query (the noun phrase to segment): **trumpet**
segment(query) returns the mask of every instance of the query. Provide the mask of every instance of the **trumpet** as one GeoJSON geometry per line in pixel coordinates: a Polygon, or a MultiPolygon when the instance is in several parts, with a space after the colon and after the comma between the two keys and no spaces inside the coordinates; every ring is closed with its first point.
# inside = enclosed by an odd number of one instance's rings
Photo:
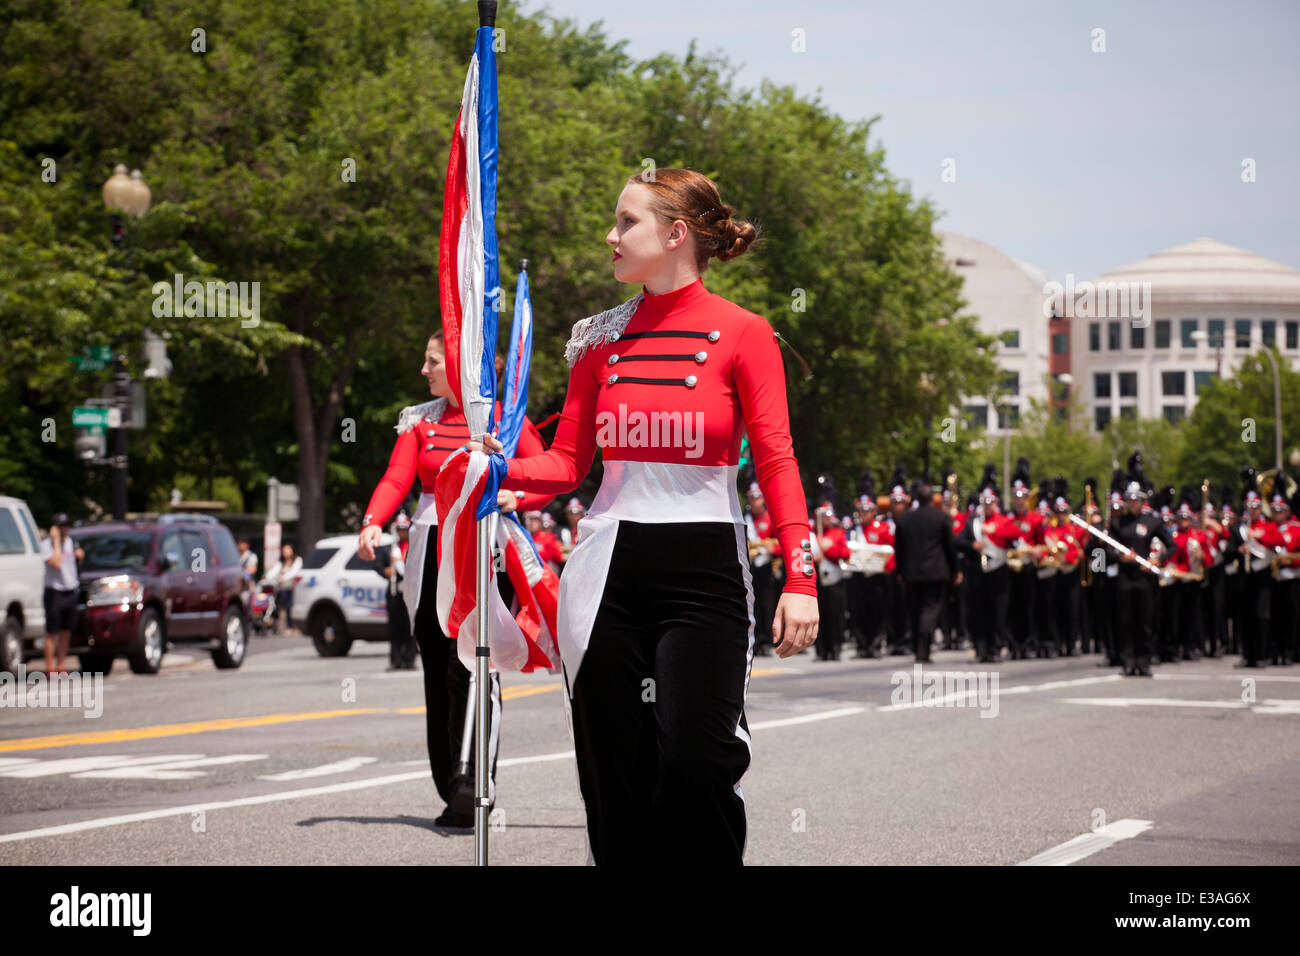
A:
{"type": "Polygon", "coordinates": [[[1020,548],[1012,548],[1007,551],[1007,556],[1006,563],[1013,573],[1021,572],[1028,564],[1033,563],[1034,549],[1031,545],[1020,548]]]}
{"type": "Polygon", "coordinates": [[[1190,569],[1196,580],[1204,580],[1206,571],[1205,567],[1204,558],[1205,558],[1203,549],[1198,540],[1192,539],[1188,541],[1188,552],[1190,569]]]}

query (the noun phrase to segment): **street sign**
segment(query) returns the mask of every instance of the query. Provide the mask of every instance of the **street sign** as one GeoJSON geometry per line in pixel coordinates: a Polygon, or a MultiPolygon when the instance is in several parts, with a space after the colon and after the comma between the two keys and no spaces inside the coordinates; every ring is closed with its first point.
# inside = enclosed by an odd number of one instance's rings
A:
{"type": "Polygon", "coordinates": [[[74,363],[79,371],[102,371],[112,359],[112,346],[85,346],[80,353],[69,355],[68,360],[74,363]]]}
{"type": "Polygon", "coordinates": [[[106,427],[119,427],[110,424],[110,408],[74,407],[73,416],[73,426],[78,427],[89,427],[93,426],[106,427]]]}
{"type": "Polygon", "coordinates": [[[107,424],[109,428],[117,429],[122,427],[122,412],[121,408],[115,407],[106,408],[107,414],[107,424]]]}

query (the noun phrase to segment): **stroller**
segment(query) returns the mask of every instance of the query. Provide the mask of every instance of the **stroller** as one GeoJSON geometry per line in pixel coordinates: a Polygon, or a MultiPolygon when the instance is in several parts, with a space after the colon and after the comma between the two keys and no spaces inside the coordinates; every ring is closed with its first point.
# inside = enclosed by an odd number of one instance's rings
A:
{"type": "Polygon", "coordinates": [[[269,579],[264,579],[250,592],[249,607],[249,620],[253,633],[263,635],[274,630],[277,612],[275,592],[275,584],[269,579]]]}

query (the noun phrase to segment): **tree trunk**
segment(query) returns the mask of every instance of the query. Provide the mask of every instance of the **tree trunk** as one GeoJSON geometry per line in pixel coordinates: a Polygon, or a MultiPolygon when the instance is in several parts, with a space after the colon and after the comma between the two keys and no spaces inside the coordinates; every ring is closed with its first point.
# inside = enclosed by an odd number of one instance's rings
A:
{"type": "Polygon", "coordinates": [[[311,393],[303,353],[303,347],[295,345],[288,348],[286,352],[295,433],[298,441],[297,483],[299,488],[299,514],[295,552],[304,556],[310,553],[323,532],[323,462],[318,465],[316,424],[311,393]]]}

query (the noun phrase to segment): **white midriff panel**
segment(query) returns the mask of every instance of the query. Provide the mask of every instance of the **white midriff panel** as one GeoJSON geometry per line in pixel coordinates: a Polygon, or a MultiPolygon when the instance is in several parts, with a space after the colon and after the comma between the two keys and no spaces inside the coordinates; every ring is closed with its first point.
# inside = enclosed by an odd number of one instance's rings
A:
{"type": "Polygon", "coordinates": [[[605,515],[616,519],[652,523],[675,523],[705,521],[743,522],[736,486],[738,467],[733,465],[689,465],[674,463],[606,460],[601,485],[589,513],[605,515]]]}

